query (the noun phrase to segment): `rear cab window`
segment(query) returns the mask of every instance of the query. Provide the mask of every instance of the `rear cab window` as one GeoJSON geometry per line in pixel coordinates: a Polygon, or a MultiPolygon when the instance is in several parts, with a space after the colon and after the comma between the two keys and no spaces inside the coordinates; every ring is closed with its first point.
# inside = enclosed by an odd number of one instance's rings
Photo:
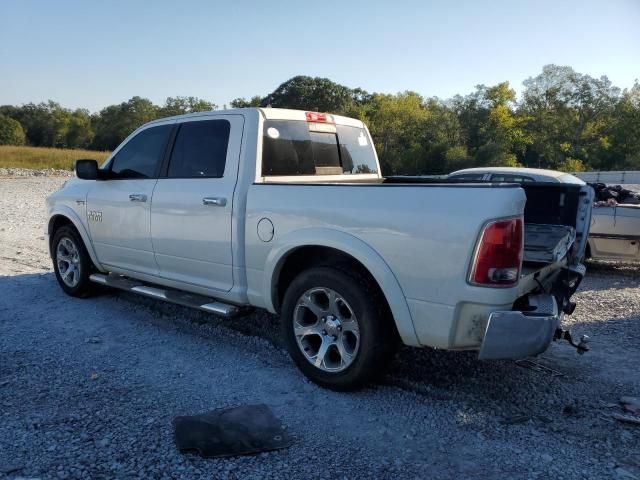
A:
{"type": "Polygon", "coordinates": [[[313,122],[301,120],[280,120],[270,119],[264,121],[263,132],[262,177],[272,176],[277,177],[378,174],[375,152],[368,135],[364,127],[321,122],[313,122]]]}

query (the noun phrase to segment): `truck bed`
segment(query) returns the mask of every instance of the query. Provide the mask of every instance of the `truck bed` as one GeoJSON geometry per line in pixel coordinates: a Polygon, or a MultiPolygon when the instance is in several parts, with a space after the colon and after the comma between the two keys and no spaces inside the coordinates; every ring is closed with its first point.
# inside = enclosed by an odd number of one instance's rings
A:
{"type": "MultiPolygon", "coordinates": [[[[589,212],[588,203],[583,202],[583,192],[580,185],[559,183],[528,182],[517,185],[524,190],[527,197],[524,211],[525,231],[525,247],[522,276],[524,277],[538,273],[537,277],[543,277],[545,272],[553,270],[547,267],[554,265],[556,270],[559,263],[567,264],[566,257],[574,264],[581,257],[585,247],[589,220],[581,216],[580,209],[584,206],[584,216],[589,212]]],[[[488,181],[447,179],[416,177],[390,177],[384,179],[384,183],[401,184],[415,184],[460,186],[460,184],[490,184],[494,186],[507,185],[503,183],[493,183],[488,181]]]]}

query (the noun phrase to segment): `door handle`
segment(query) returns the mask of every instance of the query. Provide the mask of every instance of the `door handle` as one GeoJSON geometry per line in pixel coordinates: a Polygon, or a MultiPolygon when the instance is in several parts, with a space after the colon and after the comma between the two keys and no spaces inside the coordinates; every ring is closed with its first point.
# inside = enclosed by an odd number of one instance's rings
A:
{"type": "Polygon", "coordinates": [[[202,199],[202,201],[203,205],[208,206],[217,206],[222,207],[226,206],[227,200],[226,198],[220,197],[206,197],[202,199]]]}
{"type": "Polygon", "coordinates": [[[147,200],[147,196],[143,194],[130,194],[129,197],[130,201],[135,202],[146,202],[147,200]]]}

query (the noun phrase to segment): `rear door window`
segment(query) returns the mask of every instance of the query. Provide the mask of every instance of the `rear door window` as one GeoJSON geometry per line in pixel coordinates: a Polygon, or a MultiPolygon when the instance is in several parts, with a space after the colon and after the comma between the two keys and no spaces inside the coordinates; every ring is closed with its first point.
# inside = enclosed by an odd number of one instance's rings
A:
{"type": "Polygon", "coordinates": [[[130,178],[135,179],[154,178],[167,144],[172,127],[172,125],[163,125],[159,126],[147,128],[136,135],[125,144],[116,154],[111,164],[110,170],[112,178],[117,179],[126,179],[130,178]]]}
{"type": "Polygon", "coordinates": [[[363,128],[329,124],[314,124],[303,121],[269,120],[264,123],[262,175],[269,176],[321,175],[333,175],[367,173],[377,173],[377,166],[374,151],[363,128]]]}
{"type": "Polygon", "coordinates": [[[180,124],[169,162],[168,178],[221,178],[224,174],[230,130],[230,123],[226,120],[218,119],[214,120],[207,120],[187,122],[180,124]]]}

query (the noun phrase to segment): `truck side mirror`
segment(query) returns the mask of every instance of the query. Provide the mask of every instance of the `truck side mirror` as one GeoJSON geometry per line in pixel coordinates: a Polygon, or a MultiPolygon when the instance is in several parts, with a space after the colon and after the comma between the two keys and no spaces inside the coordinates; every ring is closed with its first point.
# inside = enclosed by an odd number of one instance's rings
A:
{"type": "Polygon", "coordinates": [[[77,178],[82,179],[90,180],[94,180],[98,179],[99,175],[98,166],[96,160],[90,159],[82,159],[75,162],[75,170],[77,178]]]}

